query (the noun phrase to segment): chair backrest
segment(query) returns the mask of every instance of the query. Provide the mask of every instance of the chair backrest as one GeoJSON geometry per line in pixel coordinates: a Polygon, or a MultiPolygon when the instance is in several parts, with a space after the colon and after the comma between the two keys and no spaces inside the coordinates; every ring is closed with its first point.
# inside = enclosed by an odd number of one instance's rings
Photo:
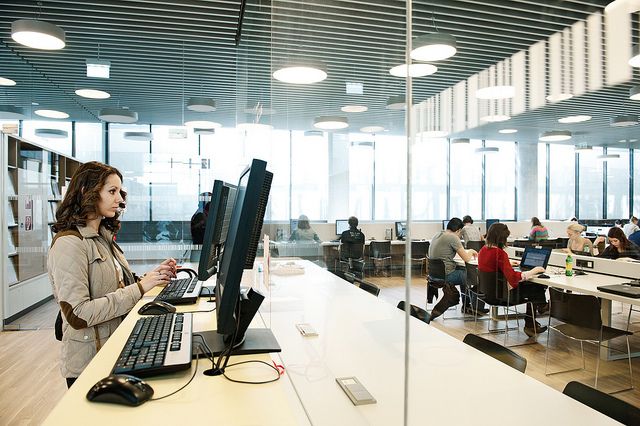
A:
{"type": "Polygon", "coordinates": [[[484,295],[483,300],[489,304],[495,303],[500,304],[507,301],[508,293],[507,283],[503,274],[499,271],[493,272],[486,272],[478,270],[478,291],[484,295]]]}
{"type": "Polygon", "coordinates": [[[485,244],[485,242],[483,241],[468,241],[470,242],[466,242],[466,248],[475,250],[477,253],[485,244]]]}
{"type": "Polygon", "coordinates": [[[634,406],[613,396],[576,381],[572,381],[567,384],[563,391],[564,394],[600,412],[625,425],[640,425],[640,408],[634,406]]]}
{"type": "MultiPolygon", "coordinates": [[[[427,312],[423,309],[419,307],[412,304],[410,304],[409,307],[410,311],[409,312],[412,317],[416,318],[421,321],[428,323],[427,318],[427,312]]],[[[402,310],[405,311],[406,306],[406,302],[404,301],[400,301],[397,306],[397,308],[402,310]]]]}
{"type": "Polygon", "coordinates": [[[465,263],[466,273],[466,283],[468,288],[474,287],[478,286],[478,279],[479,281],[478,273],[478,269],[477,265],[469,264],[470,263],[465,263]]]}
{"type": "Polygon", "coordinates": [[[599,330],[602,326],[600,301],[594,296],[582,294],[564,292],[554,288],[549,288],[550,296],[550,316],[566,323],[595,330],[599,330]]]}
{"type": "Polygon", "coordinates": [[[391,251],[391,241],[371,241],[369,247],[369,253],[370,257],[376,258],[380,258],[385,257],[390,255],[391,251]]]}
{"type": "Polygon", "coordinates": [[[343,242],[340,246],[340,258],[345,260],[350,258],[353,259],[360,259],[363,257],[364,247],[364,243],[348,242],[343,242]]]}
{"type": "Polygon", "coordinates": [[[486,354],[523,373],[525,372],[527,364],[527,360],[510,349],[490,340],[485,339],[479,336],[469,333],[464,337],[463,342],[486,354]]]}
{"type": "Polygon", "coordinates": [[[429,241],[411,241],[411,257],[414,259],[426,259],[429,247],[429,241]]]}
{"type": "Polygon", "coordinates": [[[428,258],[428,267],[429,275],[432,279],[444,281],[446,277],[446,271],[444,261],[440,259],[432,258],[428,258]]]}
{"type": "Polygon", "coordinates": [[[360,288],[365,291],[376,296],[377,297],[378,296],[380,292],[380,288],[373,284],[368,282],[361,279],[356,278],[355,280],[359,285],[360,288]]]}

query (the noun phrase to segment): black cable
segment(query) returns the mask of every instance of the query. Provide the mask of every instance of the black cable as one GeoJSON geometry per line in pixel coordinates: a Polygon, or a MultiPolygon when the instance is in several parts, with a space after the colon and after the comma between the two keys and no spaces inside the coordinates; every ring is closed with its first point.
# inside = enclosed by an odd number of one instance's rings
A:
{"type": "Polygon", "coordinates": [[[208,302],[211,303],[215,302],[215,300],[213,298],[214,291],[211,289],[207,287],[202,286],[201,289],[201,294],[203,289],[208,291],[209,298],[208,302]]]}
{"type": "Polygon", "coordinates": [[[265,384],[274,382],[279,380],[281,376],[280,371],[273,365],[261,360],[246,360],[248,361],[243,361],[227,365],[225,368],[231,367],[243,364],[252,363],[260,363],[264,364],[268,366],[272,369],[276,371],[277,377],[273,379],[269,380],[256,382],[240,380],[236,380],[231,378],[227,376],[225,372],[222,373],[224,377],[228,380],[232,382],[244,384],[265,384]]]}
{"type": "Polygon", "coordinates": [[[199,356],[199,352],[197,355],[196,353],[196,366],[195,366],[193,374],[187,383],[178,389],[166,395],[159,397],[150,399],[151,401],[155,401],[163,399],[173,395],[177,393],[187,387],[193,380],[197,372],[199,356]]]}
{"type": "Polygon", "coordinates": [[[204,348],[207,352],[204,354],[206,358],[212,362],[213,365],[214,361],[214,357],[213,352],[209,347],[203,335],[194,333],[192,337],[198,337],[202,340],[204,348]]]}

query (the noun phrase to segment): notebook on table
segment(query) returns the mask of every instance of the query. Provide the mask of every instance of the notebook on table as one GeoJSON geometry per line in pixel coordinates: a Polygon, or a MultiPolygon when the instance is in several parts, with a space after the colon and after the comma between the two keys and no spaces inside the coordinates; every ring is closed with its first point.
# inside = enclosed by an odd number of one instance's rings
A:
{"type": "Polygon", "coordinates": [[[600,286],[597,287],[598,290],[604,292],[632,298],[640,298],[640,287],[631,285],[626,283],[624,284],[620,284],[600,286]]]}

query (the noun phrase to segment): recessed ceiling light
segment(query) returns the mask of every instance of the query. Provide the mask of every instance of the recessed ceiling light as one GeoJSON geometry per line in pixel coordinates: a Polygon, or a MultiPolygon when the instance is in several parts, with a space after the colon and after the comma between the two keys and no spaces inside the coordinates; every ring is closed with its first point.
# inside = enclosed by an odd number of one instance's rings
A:
{"type": "Polygon", "coordinates": [[[507,128],[505,129],[500,129],[498,132],[502,134],[510,134],[517,133],[518,131],[517,129],[507,128]]]}
{"type": "Polygon", "coordinates": [[[221,128],[222,126],[220,123],[208,120],[188,120],[190,121],[185,121],[185,125],[192,128],[209,129],[221,128]]]}
{"type": "Polygon", "coordinates": [[[383,131],[386,129],[382,126],[367,126],[360,128],[360,131],[364,133],[378,133],[383,131]]]}
{"type": "Polygon", "coordinates": [[[585,122],[591,120],[592,117],[588,115],[576,115],[574,116],[569,116],[558,119],[559,124],[560,123],[567,124],[585,122]]]}
{"type": "Polygon", "coordinates": [[[8,78],[0,77],[0,86],[15,86],[16,84],[17,83],[13,80],[8,78]]]}
{"type": "Polygon", "coordinates": [[[153,140],[153,135],[151,132],[133,131],[127,131],[125,132],[124,133],[124,139],[136,141],[149,141],[153,140]]]}
{"type": "Polygon", "coordinates": [[[46,50],[58,50],[65,47],[65,32],[59,27],[53,24],[44,21],[29,19],[18,20],[13,21],[11,27],[11,35],[14,41],[28,47],[46,50]]]}
{"type": "Polygon", "coordinates": [[[447,33],[437,33],[425,34],[414,39],[412,44],[413,48],[410,54],[410,57],[415,60],[427,62],[442,60],[450,57],[456,54],[457,50],[455,37],[447,33]]]}
{"type": "Polygon", "coordinates": [[[98,78],[104,78],[108,79],[110,75],[110,61],[106,60],[94,59],[87,59],[86,61],[87,73],[86,71],[87,77],[98,78]]]}
{"type": "Polygon", "coordinates": [[[552,102],[558,102],[562,101],[567,100],[573,97],[573,94],[569,93],[559,93],[555,94],[551,94],[547,96],[546,95],[546,100],[552,102]]]}
{"type": "Polygon", "coordinates": [[[476,98],[481,99],[504,99],[513,98],[515,95],[515,87],[511,85],[501,85],[499,86],[490,86],[479,89],[476,92],[476,98]]]}
{"type": "Polygon", "coordinates": [[[640,67],[640,49],[639,45],[633,45],[632,50],[632,55],[630,59],[628,60],[628,64],[633,67],[640,67]]]}
{"type": "Polygon", "coordinates": [[[447,131],[441,130],[432,130],[428,131],[424,131],[418,133],[419,136],[430,138],[440,138],[445,137],[449,134],[447,131]]]}
{"type": "Polygon", "coordinates": [[[406,99],[404,95],[393,95],[388,98],[386,104],[386,108],[392,110],[399,110],[406,109],[406,99]]]}
{"type": "Polygon", "coordinates": [[[412,77],[419,77],[431,75],[437,72],[437,66],[430,64],[415,63],[408,66],[405,64],[398,65],[393,67],[389,70],[389,74],[393,76],[404,78],[408,76],[407,74],[412,77]]]}
{"type": "Polygon", "coordinates": [[[129,124],[134,123],[138,121],[138,116],[137,112],[133,111],[123,108],[104,108],[100,110],[98,117],[102,120],[108,122],[122,123],[129,124]]]}
{"type": "Polygon", "coordinates": [[[84,89],[79,89],[75,90],[76,95],[86,98],[93,99],[107,99],[111,96],[108,92],[96,89],[82,88],[84,89]]]}
{"type": "Polygon", "coordinates": [[[25,119],[26,117],[25,112],[23,108],[12,105],[0,105],[0,119],[16,120],[25,119]]]}
{"type": "Polygon", "coordinates": [[[319,116],[314,119],[314,127],[324,130],[336,130],[343,129],[348,127],[348,121],[346,117],[336,116],[319,116]]]}
{"type": "Polygon", "coordinates": [[[322,81],[327,78],[326,66],[320,61],[304,59],[292,59],[287,61],[275,71],[273,73],[273,77],[277,80],[287,83],[296,84],[310,84],[322,81]]]}
{"type": "Polygon", "coordinates": [[[216,103],[213,99],[205,97],[191,97],[188,101],[187,105],[187,109],[191,111],[200,112],[212,112],[216,110],[216,103]]]}
{"type": "Polygon", "coordinates": [[[468,138],[455,138],[457,139],[452,139],[452,144],[468,144],[470,143],[470,139],[468,138]]]}
{"type": "Polygon", "coordinates": [[[628,114],[626,115],[621,115],[614,117],[610,120],[610,125],[614,127],[622,127],[633,126],[638,124],[638,116],[633,114],[628,114]]]}
{"type": "Polygon", "coordinates": [[[65,130],[57,129],[52,129],[40,128],[35,130],[35,135],[40,137],[47,138],[67,138],[69,133],[65,130]]]}
{"type": "Polygon", "coordinates": [[[544,132],[539,135],[539,141],[548,142],[556,142],[563,141],[571,139],[572,135],[571,131],[563,130],[559,130],[555,131],[550,131],[544,132]]]}
{"type": "Polygon", "coordinates": [[[61,119],[65,119],[69,117],[69,114],[66,113],[61,111],[45,109],[40,109],[34,111],[35,114],[44,117],[48,118],[61,119]]]}
{"type": "Polygon", "coordinates": [[[499,152],[499,148],[497,147],[482,147],[475,149],[475,152],[484,154],[491,153],[499,152]]]}
{"type": "Polygon", "coordinates": [[[368,106],[362,105],[353,104],[351,105],[346,105],[341,107],[341,111],[351,113],[356,113],[365,112],[368,110],[368,106]]]}
{"type": "Polygon", "coordinates": [[[511,117],[507,115],[497,114],[495,115],[490,115],[482,117],[479,119],[482,121],[490,123],[495,122],[501,122],[509,120],[511,117]]]}

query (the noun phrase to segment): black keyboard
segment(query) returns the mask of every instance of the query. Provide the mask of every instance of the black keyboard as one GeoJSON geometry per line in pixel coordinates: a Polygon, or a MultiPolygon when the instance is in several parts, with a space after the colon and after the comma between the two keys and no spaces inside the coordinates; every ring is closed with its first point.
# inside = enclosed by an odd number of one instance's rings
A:
{"type": "Polygon", "coordinates": [[[173,372],[190,368],[192,355],[192,313],[170,313],[165,315],[150,316],[139,319],[131,333],[112,371],[113,374],[129,374],[140,377],[173,372]]]}
{"type": "Polygon", "coordinates": [[[187,304],[192,304],[196,302],[201,290],[202,283],[198,281],[197,277],[190,277],[188,278],[172,279],[170,283],[155,297],[154,301],[163,301],[174,305],[187,304]]]}

